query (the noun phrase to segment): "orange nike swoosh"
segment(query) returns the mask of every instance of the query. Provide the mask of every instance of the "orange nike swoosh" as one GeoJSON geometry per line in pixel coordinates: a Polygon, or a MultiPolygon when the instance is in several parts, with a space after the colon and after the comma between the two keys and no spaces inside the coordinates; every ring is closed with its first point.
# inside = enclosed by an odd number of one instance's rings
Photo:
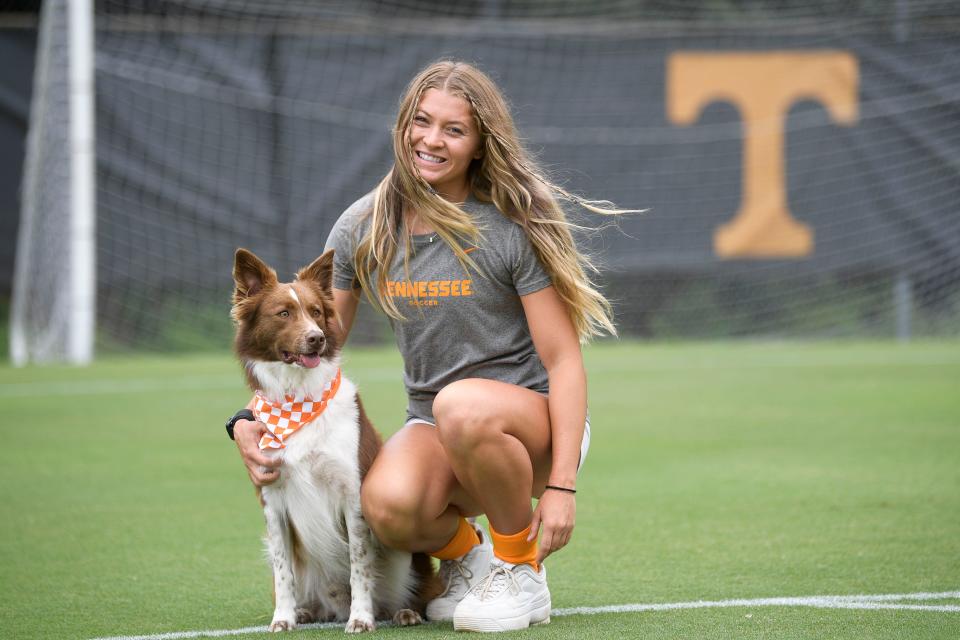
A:
{"type": "Polygon", "coordinates": [[[476,250],[478,248],[476,247],[471,247],[464,250],[465,255],[466,254],[470,254],[469,253],[476,250]]]}

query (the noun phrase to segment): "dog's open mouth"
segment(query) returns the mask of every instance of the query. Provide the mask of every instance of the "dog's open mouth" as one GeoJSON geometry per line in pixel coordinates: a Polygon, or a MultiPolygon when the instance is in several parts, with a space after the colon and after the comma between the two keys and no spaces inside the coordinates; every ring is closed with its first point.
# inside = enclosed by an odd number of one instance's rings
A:
{"type": "Polygon", "coordinates": [[[283,361],[287,364],[297,364],[305,368],[315,368],[320,364],[321,358],[321,354],[318,352],[302,353],[294,353],[287,351],[283,351],[282,354],[283,361]]]}

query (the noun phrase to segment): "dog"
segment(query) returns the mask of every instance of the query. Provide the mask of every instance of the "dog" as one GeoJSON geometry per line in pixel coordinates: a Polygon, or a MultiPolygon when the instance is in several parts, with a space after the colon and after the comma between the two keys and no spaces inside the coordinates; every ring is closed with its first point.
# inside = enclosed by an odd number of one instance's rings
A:
{"type": "Polygon", "coordinates": [[[265,454],[283,457],[279,479],[258,491],[266,522],[266,548],[273,572],[275,605],[270,631],[293,630],[299,622],[346,620],[345,632],[373,631],[377,617],[392,618],[395,624],[404,626],[422,623],[427,600],[439,590],[429,556],[389,549],[378,541],[361,515],[360,486],[382,443],[364,412],[355,385],[340,374],[339,320],[334,310],[332,290],[333,249],[326,252],[300,271],[292,283],[279,283],[275,271],[247,249],[236,250],[233,271],[235,286],[231,316],[236,327],[235,350],[256,398],[255,416],[270,429],[259,444],[265,454]]]}

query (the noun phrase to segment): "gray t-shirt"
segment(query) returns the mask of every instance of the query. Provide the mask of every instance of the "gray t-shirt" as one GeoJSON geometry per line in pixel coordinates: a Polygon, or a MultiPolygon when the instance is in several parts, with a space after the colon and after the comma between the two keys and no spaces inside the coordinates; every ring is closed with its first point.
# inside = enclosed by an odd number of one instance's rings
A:
{"type": "MultiPolygon", "coordinates": [[[[537,258],[523,229],[500,213],[493,204],[481,203],[471,197],[462,207],[482,230],[478,247],[464,246],[482,273],[467,272],[447,244],[434,234],[413,237],[408,279],[404,277],[403,247],[398,251],[388,276],[388,291],[406,320],[391,322],[404,363],[404,380],[409,400],[408,415],[432,421],[432,406],[435,395],[446,385],[463,378],[485,378],[510,383],[544,393],[548,391],[548,376],[535,350],[520,298],[551,285],[550,279],[537,258]]],[[[353,259],[358,243],[368,229],[373,197],[370,193],[349,207],[336,222],[327,240],[326,249],[335,248],[334,287],[347,290],[357,287],[353,259]]]]}

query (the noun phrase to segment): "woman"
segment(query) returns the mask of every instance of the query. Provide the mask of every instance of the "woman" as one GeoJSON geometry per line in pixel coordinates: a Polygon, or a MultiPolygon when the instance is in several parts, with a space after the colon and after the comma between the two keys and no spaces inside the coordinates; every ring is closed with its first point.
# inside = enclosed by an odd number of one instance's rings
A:
{"type": "MultiPolygon", "coordinates": [[[[427,606],[429,619],[453,619],[455,628],[481,631],[518,629],[549,620],[550,599],[543,559],[568,543],[574,526],[576,476],[589,444],[585,375],[579,343],[603,332],[614,334],[609,304],[585,276],[588,261],[578,253],[556,196],[573,199],[597,213],[618,213],[606,203],[582,202],[546,180],[522,149],[503,95],[485,74],[465,63],[443,61],[431,65],[414,78],[402,99],[394,133],[394,166],[374,191],[346,210],[332,230],[326,246],[335,248],[334,299],[346,334],[350,330],[362,290],[391,320],[404,361],[409,402],[407,423],[387,441],[363,482],[362,503],[365,518],[384,544],[440,558],[446,592],[427,606]],[[486,513],[492,542],[465,518],[486,513]],[[531,497],[540,498],[535,511],[531,497]]],[[[253,482],[259,486],[277,479],[276,463],[260,455],[256,446],[263,425],[241,420],[233,431],[253,482]]]]}

